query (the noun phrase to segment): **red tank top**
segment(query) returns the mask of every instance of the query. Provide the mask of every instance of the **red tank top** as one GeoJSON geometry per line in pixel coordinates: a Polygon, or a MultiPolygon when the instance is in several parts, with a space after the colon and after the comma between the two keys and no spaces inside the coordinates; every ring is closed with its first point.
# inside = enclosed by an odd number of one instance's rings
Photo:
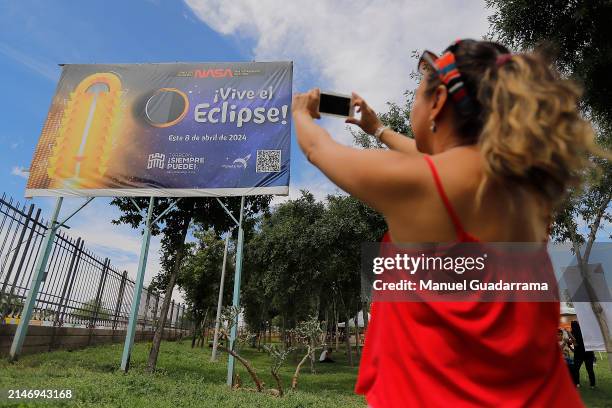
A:
{"type": "MultiPolygon", "coordinates": [[[[560,311],[558,302],[420,302],[372,302],[371,321],[368,328],[355,391],[359,394],[364,394],[369,405],[374,408],[394,407],[583,407],[582,403],[570,377],[567,366],[562,357],[556,338],[560,311]]],[[[437,171],[430,157],[424,156],[432,173],[439,194],[454,225],[460,242],[479,241],[466,232],[445,193],[437,171]]],[[[381,242],[391,243],[391,239],[387,231],[381,242]]]]}

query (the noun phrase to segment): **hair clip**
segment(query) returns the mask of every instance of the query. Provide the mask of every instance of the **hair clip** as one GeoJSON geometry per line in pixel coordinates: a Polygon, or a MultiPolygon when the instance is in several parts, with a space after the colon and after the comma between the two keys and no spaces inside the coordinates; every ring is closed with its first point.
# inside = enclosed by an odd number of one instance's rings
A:
{"type": "Polygon", "coordinates": [[[497,56],[496,61],[496,66],[499,67],[503,65],[511,59],[513,55],[509,53],[505,53],[507,54],[502,54],[497,56]]]}
{"type": "Polygon", "coordinates": [[[469,109],[470,99],[466,91],[465,86],[460,73],[456,65],[455,56],[451,51],[448,51],[435,61],[436,68],[441,81],[444,83],[447,88],[449,93],[454,101],[458,105],[463,109],[469,109]]]}

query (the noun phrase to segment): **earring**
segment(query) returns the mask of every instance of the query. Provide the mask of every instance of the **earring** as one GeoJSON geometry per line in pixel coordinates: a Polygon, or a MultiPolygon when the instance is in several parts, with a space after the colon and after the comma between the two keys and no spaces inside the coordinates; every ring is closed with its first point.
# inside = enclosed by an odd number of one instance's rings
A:
{"type": "Polygon", "coordinates": [[[435,120],[432,119],[430,127],[431,132],[434,133],[435,133],[437,129],[436,126],[435,120]]]}

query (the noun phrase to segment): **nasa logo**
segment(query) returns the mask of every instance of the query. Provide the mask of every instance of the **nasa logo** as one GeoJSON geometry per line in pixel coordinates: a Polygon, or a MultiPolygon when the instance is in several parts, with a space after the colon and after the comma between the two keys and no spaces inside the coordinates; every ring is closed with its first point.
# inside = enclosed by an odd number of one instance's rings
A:
{"type": "Polygon", "coordinates": [[[228,68],[224,69],[218,69],[198,70],[194,70],[193,76],[197,78],[207,78],[212,77],[214,78],[233,77],[233,73],[231,69],[228,68]]]}

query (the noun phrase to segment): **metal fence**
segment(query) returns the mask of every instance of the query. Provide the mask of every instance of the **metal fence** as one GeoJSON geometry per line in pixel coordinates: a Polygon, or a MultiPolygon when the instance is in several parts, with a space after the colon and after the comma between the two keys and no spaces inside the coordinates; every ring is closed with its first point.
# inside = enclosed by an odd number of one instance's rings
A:
{"type": "MultiPolygon", "coordinates": [[[[32,319],[42,325],[57,326],[123,329],[127,326],[132,301],[134,297],[134,282],[127,277],[127,271],[119,271],[111,263],[109,258],[101,258],[86,248],[82,238],[73,238],[59,230],[54,240],[46,272],[37,297],[32,319]]],[[[21,315],[24,302],[29,290],[37,257],[48,225],[41,215],[41,210],[32,204],[22,205],[3,194],[0,200],[0,306],[1,324],[17,322],[21,315]]],[[[160,315],[164,297],[143,288],[138,314],[138,328],[148,330],[155,328],[160,315]]],[[[165,327],[176,329],[186,329],[190,327],[185,306],[172,301],[169,309],[165,327]]]]}

